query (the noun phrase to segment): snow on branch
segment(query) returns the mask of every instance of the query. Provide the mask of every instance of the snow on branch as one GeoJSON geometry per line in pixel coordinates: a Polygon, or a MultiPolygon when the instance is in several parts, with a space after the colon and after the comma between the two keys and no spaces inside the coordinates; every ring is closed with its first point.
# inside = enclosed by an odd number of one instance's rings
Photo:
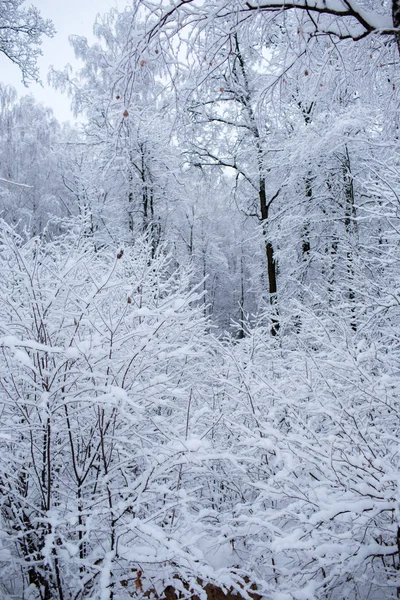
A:
{"type": "Polygon", "coordinates": [[[183,27],[186,21],[190,23],[203,20],[210,21],[210,13],[217,17],[225,17],[254,12],[272,13],[293,10],[306,11],[318,34],[331,34],[343,39],[359,40],[373,33],[381,35],[399,35],[398,21],[395,17],[398,0],[393,0],[392,12],[384,14],[377,11],[371,11],[364,9],[356,0],[291,0],[239,1],[228,4],[224,1],[218,6],[204,2],[197,4],[196,0],[182,0],[177,4],[163,13],[159,18],[148,34],[148,40],[152,39],[155,34],[163,29],[176,18],[179,23],[179,28],[183,27]],[[334,18],[330,22],[316,20],[321,15],[327,15],[334,18]]]}
{"type": "Polygon", "coordinates": [[[0,182],[13,185],[20,187],[31,189],[33,189],[33,186],[16,182],[2,178],[0,176],[0,182]]]}
{"type": "Polygon", "coordinates": [[[380,14],[375,11],[368,11],[364,9],[352,0],[293,0],[288,2],[285,0],[268,0],[267,2],[259,3],[246,2],[246,9],[252,11],[277,11],[294,9],[306,11],[312,19],[312,13],[330,15],[341,18],[348,17],[357,22],[362,29],[350,30],[348,35],[341,34],[340,29],[334,30],[330,30],[330,28],[322,29],[327,33],[333,33],[341,37],[351,37],[354,39],[360,39],[373,32],[384,34],[393,34],[397,32],[393,25],[393,21],[391,15],[384,15],[380,14]]]}

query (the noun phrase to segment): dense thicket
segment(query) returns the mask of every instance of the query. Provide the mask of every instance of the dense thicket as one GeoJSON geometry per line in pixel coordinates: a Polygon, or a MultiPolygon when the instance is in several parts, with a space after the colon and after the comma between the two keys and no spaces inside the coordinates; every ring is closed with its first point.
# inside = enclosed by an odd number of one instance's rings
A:
{"type": "Polygon", "coordinates": [[[238,600],[388,600],[400,597],[399,446],[400,341],[399,100],[397,4],[334,0],[290,3],[266,2],[256,10],[252,3],[186,0],[172,7],[140,0],[122,12],[115,10],[95,21],[96,45],[76,36],[70,39],[84,67],[79,71],[52,72],[53,83],[67,90],[83,123],[79,130],[59,125],[47,109],[0,86],[0,350],[0,594],[7,600],[124,600],[130,598],[198,598],[238,600]]]}

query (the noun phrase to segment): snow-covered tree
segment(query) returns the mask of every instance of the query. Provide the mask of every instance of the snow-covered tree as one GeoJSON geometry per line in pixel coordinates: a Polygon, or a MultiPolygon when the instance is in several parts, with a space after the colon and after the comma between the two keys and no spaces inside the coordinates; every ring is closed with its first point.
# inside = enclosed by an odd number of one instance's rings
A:
{"type": "MultiPolygon", "coordinates": [[[[84,37],[71,36],[71,42],[77,57],[84,62],[84,67],[76,73],[71,73],[68,68],[63,72],[53,72],[52,77],[54,84],[67,90],[71,95],[75,112],[85,118],[84,132],[86,149],[85,162],[90,162],[89,172],[97,184],[85,185],[93,196],[102,198],[95,208],[92,202],[93,216],[101,228],[100,222],[107,222],[108,233],[114,238],[129,242],[145,231],[152,239],[154,247],[165,237],[162,233],[169,216],[179,198],[179,157],[172,139],[174,116],[168,94],[155,60],[142,59],[140,67],[140,81],[128,90],[119,81],[120,62],[128,48],[132,48],[144,30],[135,2],[133,7],[120,13],[116,9],[96,20],[94,31],[98,41],[91,47],[84,37]]],[[[107,237],[104,226],[103,235],[107,237]]]]}
{"type": "Polygon", "coordinates": [[[26,236],[49,235],[57,229],[54,223],[50,225],[51,218],[68,215],[70,195],[63,185],[59,165],[62,143],[64,136],[61,126],[54,117],[52,111],[38,103],[29,95],[18,100],[14,88],[0,84],[0,209],[2,218],[14,226],[26,236]]]}
{"type": "Polygon", "coordinates": [[[23,6],[26,0],[3,0],[0,5],[0,52],[20,68],[22,76],[22,80],[25,85],[33,81],[39,81],[39,73],[37,65],[37,60],[41,53],[40,47],[43,36],[53,36],[55,32],[54,27],[51,21],[42,17],[38,9],[32,5],[28,7],[23,6]]]}

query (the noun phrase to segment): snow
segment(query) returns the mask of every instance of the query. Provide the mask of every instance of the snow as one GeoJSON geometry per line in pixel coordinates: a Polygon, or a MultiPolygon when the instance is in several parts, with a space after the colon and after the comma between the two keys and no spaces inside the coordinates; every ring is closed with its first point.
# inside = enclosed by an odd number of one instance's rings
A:
{"type": "Polygon", "coordinates": [[[168,3],[140,2],[140,10],[115,11],[97,23],[98,45],[71,38],[83,64],[81,72],[55,75],[87,117],[80,133],[63,130],[29,98],[19,101],[0,84],[0,177],[33,182],[33,187],[1,185],[0,271],[0,593],[33,600],[46,593],[27,582],[48,582],[50,595],[87,600],[129,600],[132,596],[163,598],[169,585],[186,596],[207,599],[206,584],[245,600],[258,593],[266,600],[395,600],[400,583],[399,522],[400,259],[398,106],[400,102],[396,37],[381,34],[391,21],[389,2],[370,13],[363,8],[373,2],[308,0],[309,11],[251,10],[243,0],[190,0],[171,7],[162,30],[143,31],[155,23],[168,3]],[[355,42],[365,31],[355,17],[340,17],[351,5],[376,32],[355,42]],[[272,271],[277,278],[277,296],[271,299],[272,271]]]}

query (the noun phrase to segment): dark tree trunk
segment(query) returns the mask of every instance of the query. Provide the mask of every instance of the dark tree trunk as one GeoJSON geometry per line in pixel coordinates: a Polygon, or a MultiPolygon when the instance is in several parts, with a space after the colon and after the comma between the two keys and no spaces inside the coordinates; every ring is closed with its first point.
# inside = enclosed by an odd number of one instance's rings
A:
{"type": "MultiPolygon", "coordinates": [[[[271,243],[266,239],[266,248],[267,264],[269,288],[270,299],[271,305],[276,303],[277,288],[276,266],[273,247],[271,243]]],[[[267,202],[266,197],[265,181],[262,179],[260,182],[260,187],[259,194],[261,218],[263,225],[267,226],[269,218],[269,210],[271,202],[267,202]]]]}
{"type": "Polygon", "coordinates": [[[357,326],[355,318],[355,292],[353,286],[354,273],[353,262],[353,256],[351,248],[353,240],[353,235],[356,229],[356,215],[354,191],[353,178],[351,171],[350,156],[346,145],[346,150],[343,165],[343,175],[345,191],[345,227],[350,247],[347,253],[347,271],[349,279],[349,299],[352,306],[352,311],[353,317],[350,325],[355,332],[357,330],[357,326]]]}
{"type": "MultiPolygon", "coordinates": [[[[393,23],[394,27],[399,28],[400,26],[400,0],[392,0],[392,11],[393,23]]],[[[396,34],[396,39],[398,47],[400,53],[400,34],[396,34]]]]}
{"type": "Polygon", "coordinates": [[[266,195],[265,180],[261,177],[260,182],[259,196],[260,202],[261,221],[264,227],[265,245],[266,249],[269,295],[270,304],[274,307],[274,313],[272,320],[271,335],[276,336],[279,330],[279,318],[277,306],[277,269],[274,254],[274,248],[268,237],[267,227],[269,218],[269,209],[274,199],[278,196],[279,192],[267,203],[266,195]]]}
{"type": "Polygon", "coordinates": [[[240,291],[240,303],[239,301],[240,309],[240,316],[239,320],[240,324],[240,328],[238,336],[239,339],[243,339],[245,336],[244,326],[245,316],[244,306],[245,302],[245,298],[244,275],[244,263],[243,252],[243,248],[241,245],[240,269],[240,280],[241,284],[240,291]]]}
{"type": "Polygon", "coordinates": [[[392,10],[393,22],[395,28],[400,27],[400,0],[392,0],[392,10]]]}
{"type": "MultiPolygon", "coordinates": [[[[306,217],[303,227],[302,246],[302,254],[303,260],[307,259],[309,255],[311,247],[310,240],[310,223],[308,217],[306,217]]],[[[305,193],[307,200],[306,211],[310,210],[310,206],[312,197],[312,183],[311,176],[306,179],[305,185],[305,189],[306,187],[305,193]]]]}

